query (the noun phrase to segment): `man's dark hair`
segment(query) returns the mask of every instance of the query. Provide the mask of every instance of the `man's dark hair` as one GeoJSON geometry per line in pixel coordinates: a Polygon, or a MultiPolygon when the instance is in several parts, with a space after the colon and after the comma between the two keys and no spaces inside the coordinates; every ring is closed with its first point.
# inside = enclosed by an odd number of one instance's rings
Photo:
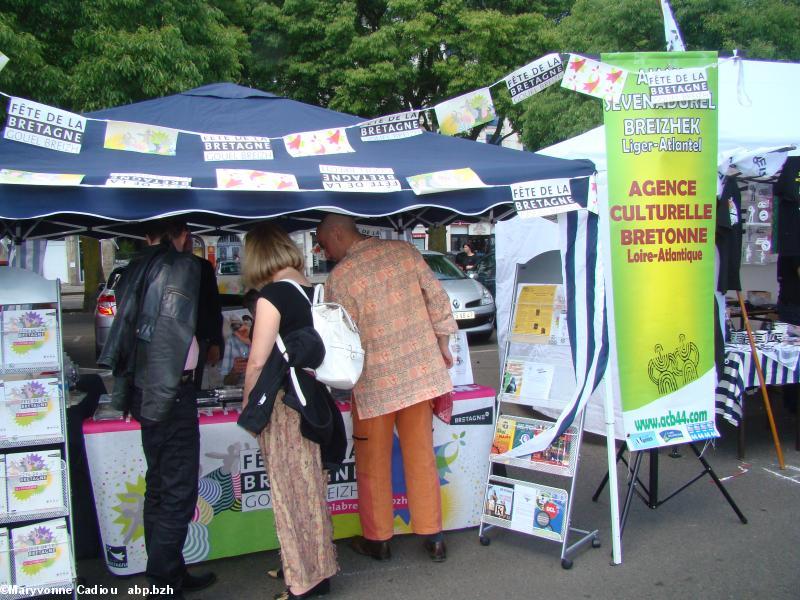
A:
{"type": "Polygon", "coordinates": [[[244,295],[242,299],[242,305],[253,315],[255,315],[257,301],[260,296],[259,292],[254,289],[249,289],[244,295]]]}

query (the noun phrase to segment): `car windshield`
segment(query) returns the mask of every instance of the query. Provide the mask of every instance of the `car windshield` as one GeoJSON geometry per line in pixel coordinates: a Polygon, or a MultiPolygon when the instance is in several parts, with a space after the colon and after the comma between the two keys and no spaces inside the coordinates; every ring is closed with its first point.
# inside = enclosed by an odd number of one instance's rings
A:
{"type": "Polygon", "coordinates": [[[448,280],[463,279],[467,276],[445,256],[437,254],[424,254],[423,258],[436,276],[438,280],[448,280]]]}
{"type": "Polygon", "coordinates": [[[481,258],[477,266],[477,273],[487,274],[491,272],[494,268],[495,258],[493,251],[492,253],[488,254],[481,258]]]}
{"type": "Polygon", "coordinates": [[[224,275],[235,275],[240,274],[240,263],[236,262],[221,262],[219,268],[219,274],[224,275]]]}

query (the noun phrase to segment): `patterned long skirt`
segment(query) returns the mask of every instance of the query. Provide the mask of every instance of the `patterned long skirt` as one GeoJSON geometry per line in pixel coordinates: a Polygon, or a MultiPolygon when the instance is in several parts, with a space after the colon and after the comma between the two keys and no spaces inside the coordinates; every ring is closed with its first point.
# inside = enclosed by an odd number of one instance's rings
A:
{"type": "Polygon", "coordinates": [[[298,412],[287,407],[283,401],[283,391],[276,399],[270,422],[258,438],[270,482],[276,530],[281,549],[281,557],[286,586],[302,589],[312,586],[323,579],[333,576],[338,570],[331,518],[327,506],[327,472],[323,470],[319,446],[302,436],[300,432],[300,416],[298,412]]]}

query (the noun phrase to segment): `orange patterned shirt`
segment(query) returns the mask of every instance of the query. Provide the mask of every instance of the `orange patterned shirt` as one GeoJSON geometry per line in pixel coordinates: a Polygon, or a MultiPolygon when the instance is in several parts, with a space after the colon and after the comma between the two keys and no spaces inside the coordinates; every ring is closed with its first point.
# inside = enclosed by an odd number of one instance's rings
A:
{"type": "Polygon", "coordinates": [[[369,238],[353,243],[346,255],[334,269],[326,282],[326,299],[342,304],[354,319],[359,329],[365,356],[363,372],[353,391],[354,398],[359,417],[365,419],[387,414],[452,391],[452,384],[437,342],[437,335],[449,335],[457,332],[457,325],[452,315],[448,296],[416,248],[407,242],[369,238]]]}

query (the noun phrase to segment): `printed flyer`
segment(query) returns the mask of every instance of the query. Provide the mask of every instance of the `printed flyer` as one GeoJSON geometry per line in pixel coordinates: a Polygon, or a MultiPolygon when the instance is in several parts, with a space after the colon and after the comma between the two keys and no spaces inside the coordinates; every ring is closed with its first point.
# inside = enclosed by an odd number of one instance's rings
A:
{"type": "Polygon", "coordinates": [[[492,121],[496,116],[491,94],[489,88],[482,88],[457,97],[438,104],[434,109],[441,134],[450,136],[467,131],[476,126],[492,121]]]}
{"type": "Polygon", "coordinates": [[[116,121],[107,121],[104,147],[110,149],[168,156],[175,156],[179,131],[175,129],[137,123],[116,121]]]}
{"type": "Polygon", "coordinates": [[[637,450],[717,437],[714,415],[715,368],[713,318],[717,141],[717,57],[715,52],[674,52],[603,54],[602,62],[629,71],[622,95],[604,103],[609,189],[607,229],[609,243],[603,245],[611,268],[611,334],[617,350],[618,388],[629,449],[637,450]]]}
{"type": "Polygon", "coordinates": [[[12,529],[12,543],[14,551],[15,575],[16,584],[28,587],[39,587],[51,584],[70,582],[73,577],[69,538],[65,519],[61,518],[12,529]]]}
{"type": "Polygon", "coordinates": [[[1,389],[5,392],[0,395],[0,441],[43,438],[52,438],[62,435],[60,381],[56,378],[6,380],[1,389]]]}
{"type": "Polygon", "coordinates": [[[536,505],[533,522],[534,534],[551,539],[559,540],[563,539],[564,528],[568,494],[563,490],[549,490],[543,489],[538,491],[536,498],[536,505]]]}
{"type": "Polygon", "coordinates": [[[556,310],[556,293],[559,286],[548,284],[524,284],[520,286],[513,319],[512,334],[517,335],[530,336],[526,341],[543,344],[550,343],[550,338],[560,329],[559,320],[562,310],[556,310]],[[554,316],[558,317],[554,321],[554,316]]]}
{"type": "Polygon", "coordinates": [[[59,509],[64,507],[63,480],[64,474],[60,450],[48,450],[6,454],[6,476],[8,509],[9,513],[59,509]]]}
{"type": "Polygon", "coordinates": [[[503,376],[502,392],[506,401],[518,402],[523,399],[529,402],[520,402],[529,405],[535,400],[548,398],[553,381],[555,369],[554,365],[525,359],[510,358],[506,360],[503,376]]]}
{"type": "Polygon", "coordinates": [[[510,485],[492,484],[487,485],[486,497],[484,507],[484,514],[493,517],[510,521],[512,519],[514,492],[514,486],[510,485]]]}
{"type": "Polygon", "coordinates": [[[6,369],[14,369],[34,367],[58,367],[58,348],[56,311],[51,309],[23,310],[2,311],[2,331],[3,361],[6,369]]]}

